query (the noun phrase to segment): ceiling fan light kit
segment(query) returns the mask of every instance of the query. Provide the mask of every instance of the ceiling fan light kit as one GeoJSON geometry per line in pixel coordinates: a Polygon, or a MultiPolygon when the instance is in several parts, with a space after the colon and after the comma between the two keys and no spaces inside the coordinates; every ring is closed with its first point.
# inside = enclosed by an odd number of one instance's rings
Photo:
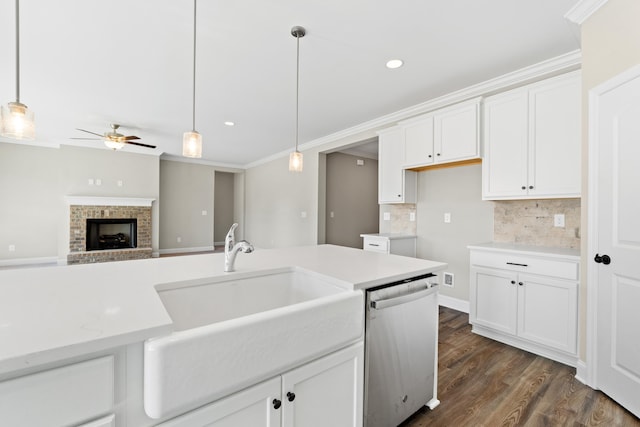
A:
{"type": "Polygon", "coordinates": [[[296,39],[297,52],[296,57],[296,127],[295,148],[294,152],[290,153],[289,162],[289,171],[296,172],[302,172],[303,168],[303,154],[298,151],[299,127],[299,62],[300,64],[299,56],[299,40],[306,35],[306,29],[300,26],[295,26],[291,29],[291,33],[296,39]]]}
{"type": "Polygon", "coordinates": [[[196,36],[197,0],[194,0],[193,37],[193,83],[192,106],[192,130],[183,134],[183,156],[193,158],[202,158],[202,136],[195,129],[195,106],[196,84],[196,36]]]}
{"type": "Polygon", "coordinates": [[[5,106],[0,109],[0,135],[9,138],[21,140],[31,140],[35,139],[35,128],[34,113],[24,104],[20,103],[20,54],[19,31],[19,0],[15,0],[16,36],[16,102],[10,102],[5,106]]]}

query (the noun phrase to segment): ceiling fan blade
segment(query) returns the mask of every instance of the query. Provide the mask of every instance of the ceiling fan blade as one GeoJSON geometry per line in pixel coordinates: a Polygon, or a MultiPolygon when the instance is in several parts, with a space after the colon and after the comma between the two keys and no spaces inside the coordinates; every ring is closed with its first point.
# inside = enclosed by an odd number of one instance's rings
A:
{"type": "Polygon", "coordinates": [[[129,141],[123,141],[123,142],[134,145],[150,148],[154,149],[157,147],[154,145],[152,145],[135,142],[129,141]]]}
{"type": "Polygon", "coordinates": [[[139,140],[140,138],[136,136],[125,136],[123,139],[127,141],[132,140],[139,140]]]}
{"type": "Polygon", "coordinates": [[[77,130],[92,134],[98,136],[102,138],[104,138],[104,135],[100,134],[90,131],[78,128],[76,128],[77,130]]]}
{"type": "Polygon", "coordinates": [[[72,137],[68,139],[79,140],[99,140],[103,138],[82,138],[76,137],[72,137]]]}

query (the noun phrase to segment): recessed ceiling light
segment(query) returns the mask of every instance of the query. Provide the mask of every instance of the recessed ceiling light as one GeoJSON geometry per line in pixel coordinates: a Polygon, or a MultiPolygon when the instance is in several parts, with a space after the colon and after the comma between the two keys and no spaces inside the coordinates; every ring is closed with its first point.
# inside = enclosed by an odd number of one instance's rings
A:
{"type": "Polygon", "coordinates": [[[393,60],[389,60],[386,64],[386,67],[390,69],[394,69],[399,68],[402,66],[403,66],[403,61],[399,59],[391,59],[393,60]]]}
{"type": "Polygon", "coordinates": [[[230,127],[235,125],[235,123],[231,121],[226,121],[223,123],[227,126],[231,126],[230,127]]]}

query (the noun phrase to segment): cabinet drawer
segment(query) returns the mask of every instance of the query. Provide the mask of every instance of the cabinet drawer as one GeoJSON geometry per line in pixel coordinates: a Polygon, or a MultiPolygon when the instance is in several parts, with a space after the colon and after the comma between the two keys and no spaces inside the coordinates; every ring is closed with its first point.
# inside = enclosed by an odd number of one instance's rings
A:
{"type": "Polygon", "coordinates": [[[114,405],[114,356],[107,356],[96,359],[0,382],[0,413],[2,417],[1,424],[9,426],[51,426],[74,425],[111,412],[114,405]]]}
{"type": "Polygon", "coordinates": [[[385,253],[389,253],[389,239],[382,237],[364,237],[364,242],[363,246],[364,250],[372,251],[376,252],[385,253]]]}
{"type": "Polygon", "coordinates": [[[470,258],[471,265],[503,269],[506,270],[554,277],[571,280],[578,280],[578,261],[573,261],[535,257],[526,255],[497,253],[480,251],[471,251],[470,258]]]}

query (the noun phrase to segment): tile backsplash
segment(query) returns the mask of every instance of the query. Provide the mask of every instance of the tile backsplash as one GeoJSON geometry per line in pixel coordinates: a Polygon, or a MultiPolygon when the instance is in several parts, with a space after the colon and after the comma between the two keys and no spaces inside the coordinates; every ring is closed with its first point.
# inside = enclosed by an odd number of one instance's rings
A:
{"type": "Polygon", "coordinates": [[[494,201],[494,241],[499,242],[524,244],[528,245],[558,247],[580,249],[580,221],[581,199],[541,199],[539,200],[522,200],[494,201]],[[554,227],[554,214],[565,214],[565,227],[554,227]]]}
{"type": "Polygon", "coordinates": [[[415,235],[417,230],[416,221],[410,221],[410,213],[416,213],[416,204],[387,204],[385,205],[380,205],[380,222],[379,233],[396,233],[411,234],[415,235]],[[384,217],[384,213],[389,213],[390,219],[385,221],[384,217]]]}

